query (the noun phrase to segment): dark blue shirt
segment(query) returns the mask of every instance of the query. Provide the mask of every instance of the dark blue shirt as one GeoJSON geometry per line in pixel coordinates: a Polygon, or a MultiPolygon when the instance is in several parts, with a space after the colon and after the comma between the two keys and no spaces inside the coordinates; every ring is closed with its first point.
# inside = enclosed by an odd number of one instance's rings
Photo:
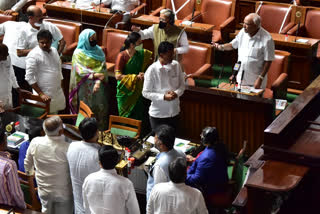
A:
{"type": "Polygon", "coordinates": [[[24,158],[25,160],[27,150],[30,144],[30,142],[28,141],[24,142],[23,142],[20,147],[19,151],[18,166],[18,170],[24,172],[25,172],[24,165],[24,158]]]}
{"type": "Polygon", "coordinates": [[[228,182],[227,165],[225,158],[221,155],[216,152],[214,148],[206,147],[202,153],[194,162],[187,172],[186,184],[199,189],[205,194],[211,194],[224,191],[227,183],[228,182]]]}

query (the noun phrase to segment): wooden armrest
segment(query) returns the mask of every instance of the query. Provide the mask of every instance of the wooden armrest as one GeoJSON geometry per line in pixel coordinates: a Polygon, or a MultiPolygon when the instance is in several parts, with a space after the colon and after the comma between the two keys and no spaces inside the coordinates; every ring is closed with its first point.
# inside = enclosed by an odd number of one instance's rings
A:
{"type": "Polygon", "coordinates": [[[235,21],[235,17],[233,16],[230,17],[226,20],[220,25],[220,30],[224,29],[225,28],[231,27],[231,25],[235,23],[232,23],[235,21]]]}
{"type": "MultiPolygon", "coordinates": [[[[298,29],[298,24],[297,24],[286,33],[289,35],[296,35],[296,33],[298,29]]],[[[304,30],[304,24],[300,24],[300,29],[299,30],[298,35],[302,34],[300,33],[299,32],[300,32],[304,30]]]]}
{"type": "Polygon", "coordinates": [[[272,90],[275,90],[279,88],[282,88],[282,86],[286,85],[286,81],[288,78],[288,74],[286,73],[281,73],[279,77],[274,81],[271,87],[272,90]]]}
{"type": "MultiPolygon", "coordinates": [[[[192,78],[201,76],[211,69],[212,65],[211,67],[211,64],[204,64],[204,65],[197,70],[197,71],[192,74],[191,75],[192,78]]],[[[211,78],[212,80],[212,77],[211,78]]]]}
{"type": "Polygon", "coordinates": [[[303,93],[303,92],[304,91],[295,89],[289,88],[287,90],[288,93],[291,93],[299,95],[303,93]]]}
{"type": "Polygon", "coordinates": [[[57,115],[47,115],[48,119],[49,117],[58,116],[62,119],[70,119],[77,118],[78,115],[76,114],[61,114],[57,115]]]}
{"type": "Polygon", "coordinates": [[[295,24],[293,23],[295,22],[290,22],[289,24],[283,27],[280,33],[283,34],[287,34],[288,31],[293,28],[295,24]]]}
{"type": "Polygon", "coordinates": [[[158,16],[159,15],[161,10],[166,8],[162,6],[158,8],[151,13],[149,14],[152,16],[158,16]]]}
{"type": "MultiPolygon", "coordinates": [[[[201,12],[200,11],[196,11],[195,10],[194,15],[192,18],[192,13],[187,16],[184,18],[182,19],[185,20],[191,21],[191,19],[201,14],[201,12]]],[[[197,17],[196,19],[198,19],[197,17]]]]}
{"type": "Polygon", "coordinates": [[[131,16],[132,15],[136,14],[139,10],[143,9],[146,5],[146,3],[143,3],[134,9],[130,11],[131,16]]]}

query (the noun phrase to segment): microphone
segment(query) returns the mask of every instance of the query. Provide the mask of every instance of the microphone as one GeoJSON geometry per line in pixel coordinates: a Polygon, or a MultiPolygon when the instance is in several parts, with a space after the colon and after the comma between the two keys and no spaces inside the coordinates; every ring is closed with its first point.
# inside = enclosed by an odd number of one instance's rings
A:
{"type": "Polygon", "coordinates": [[[118,11],[112,15],[105,25],[104,28],[105,30],[108,26],[108,25],[115,16],[117,14],[121,13],[121,11],[118,11]]]}
{"type": "Polygon", "coordinates": [[[244,69],[242,72],[240,83],[240,85],[238,91],[241,92],[241,88],[244,75],[245,71],[244,69]]]}
{"type": "Polygon", "coordinates": [[[222,63],[222,67],[219,75],[217,88],[219,88],[219,86],[222,74],[224,70],[224,66],[222,63]]]}
{"type": "Polygon", "coordinates": [[[231,83],[235,84],[236,82],[236,77],[240,69],[241,65],[241,61],[239,61],[234,65],[233,70],[232,74],[233,76],[233,77],[231,81],[231,83]]]}
{"type": "Polygon", "coordinates": [[[98,11],[100,14],[101,8],[102,0],[100,0],[99,5],[99,11],[98,11]]]}
{"type": "Polygon", "coordinates": [[[300,22],[301,18],[300,20],[301,15],[302,15],[300,11],[297,11],[295,15],[296,15],[296,18],[299,18],[298,26],[295,37],[295,43],[298,35],[298,34],[300,26],[300,22]]]}

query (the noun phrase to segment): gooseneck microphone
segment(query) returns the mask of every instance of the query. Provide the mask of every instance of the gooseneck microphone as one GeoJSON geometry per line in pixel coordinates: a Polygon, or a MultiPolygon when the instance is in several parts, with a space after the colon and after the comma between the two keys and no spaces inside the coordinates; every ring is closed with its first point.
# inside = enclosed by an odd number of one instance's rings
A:
{"type": "Polygon", "coordinates": [[[300,18],[302,14],[301,13],[300,11],[297,11],[295,15],[297,16],[295,17],[300,19],[299,20],[298,25],[295,37],[295,43],[298,35],[298,33],[299,31],[301,18],[300,18]]]}
{"type": "Polygon", "coordinates": [[[224,66],[222,63],[222,66],[221,70],[219,74],[218,81],[217,88],[219,88],[219,86],[222,74],[224,71],[224,66]]]}
{"type": "Polygon", "coordinates": [[[239,61],[234,65],[233,70],[232,74],[233,76],[233,77],[231,81],[232,84],[235,84],[236,82],[236,76],[237,76],[241,66],[241,61],[239,61]]]}
{"type": "Polygon", "coordinates": [[[117,14],[123,13],[120,11],[118,11],[112,15],[105,25],[104,29],[105,29],[109,26],[108,25],[115,16],[117,14]]]}
{"type": "Polygon", "coordinates": [[[244,75],[245,71],[244,69],[242,72],[240,83],[240,85],[238,91],[241,92],[241,88],[244,75]]]}

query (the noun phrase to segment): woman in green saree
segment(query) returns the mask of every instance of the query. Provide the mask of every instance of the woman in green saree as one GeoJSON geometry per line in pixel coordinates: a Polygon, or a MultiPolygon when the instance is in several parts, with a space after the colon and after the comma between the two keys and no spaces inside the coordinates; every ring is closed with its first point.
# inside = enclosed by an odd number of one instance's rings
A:
{"type": "Polygon", "coordinates": [[[84,101],[92,110],[98,122],[100,130],[106,130],[108,118],[108,109],[107,84],[107,71],[105,63],[105,55],[101,48],[97,45],[96,32],[90,29],[84,29],[79,36],[78,46],[74,52],[72,59],[72,68],[70,82],[70,88],[69,103],[71,112],[73,113],[77,112],[79,101],[84,101]]]}
{"type": "Polygon", "coordinates": [[[115,76],[117,80],[117,96],[118,108],[119,116],[131,118],[141,120],[143,120],[145,116],[144,114],[146,108],[143,103],[142,93],[144,73],[147,68],[152,62],[152,52],[148,50],[140,48],[140,45],[142,45],[141,37],[139,33],[133,32],[128,35],[125,41],[120,53],[118,54],[115,65],[115,76]]]}

